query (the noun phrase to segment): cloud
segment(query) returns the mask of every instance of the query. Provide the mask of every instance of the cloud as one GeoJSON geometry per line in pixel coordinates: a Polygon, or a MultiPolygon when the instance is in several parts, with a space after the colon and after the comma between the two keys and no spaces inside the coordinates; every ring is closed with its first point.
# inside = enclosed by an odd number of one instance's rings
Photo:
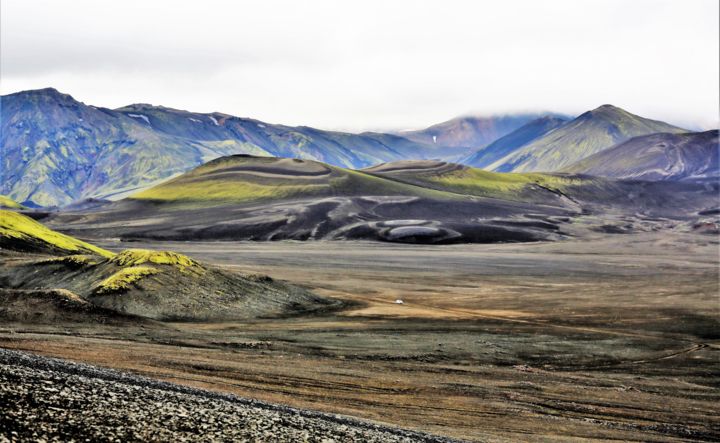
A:
{"type": "Polygon", "coordinates": [[[716,0],[670,1],[573,0],[421,1],[224,1],[184,2],[178,1],[2,0],[0,48],[0,89],[5,93],[51,85],[91,104],[115,107],[134,102],[147,102],[200,111],[219,111],[277,122],[349,129],[421,127],[459,114],[540,110],[577,113],[608,102],[649,117],[702,126],[718,124],[718,4],[716,0]]]}

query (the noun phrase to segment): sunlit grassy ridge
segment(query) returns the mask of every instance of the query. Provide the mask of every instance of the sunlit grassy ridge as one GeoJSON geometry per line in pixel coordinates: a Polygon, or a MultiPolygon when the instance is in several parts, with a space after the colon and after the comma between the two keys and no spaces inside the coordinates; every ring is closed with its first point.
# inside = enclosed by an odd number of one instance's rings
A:
{"type": "Polygon", "coordinates": [[[164,202],[181,203],[193,202],[200,203],[226,202],[231,203],[238,203],[259,200],[290,198],[297,195],[312,195],[319,194],[328,187],[324,182],[319,184],[297,182],[289,179],[284,181],[280,178],[271,183],[264,183],[260,180],[256,180],[251,176],[214,174],[217,172],[237,166],[243,166],[249,163],[263,165],[277,161],[273,158],[268,159],[253,157],[225,157],[210,162],[165,183],[132,195],[132,199],[164,202]]]}
{"type": "Polygon", "coordinates": [[[546,199],[548,192],[554,193],[579,190],[591,185],[597,184],[594,178],[566,175],[534,173],[499,173],[486,171],[481,169],[443,163],[433,166],[423,168],[410,164],[405,168],[401,167],[380,169],[373,172],[389,179],[404,183],[410,183],[418,186],[458,195],[494,198],[515,201],[535,201],[546,199]]]}
{"type": "Polygon", "coordinates": [[[500,198],[510,198],[522,191],[528,186],[537,185],[548,188],[563,190],[570,186],[576,186],[590,183],[593,179],[586,179],[575,176],[564,176],[534,173],[496,173],[474,168],[467,168],[429,177],[425,179],[430,183],[450,191],[479,196],[486,196],[500,198]]]}
{"type": "Polygon", "coordinates": [[[103,256],[109,258],[115,255],[111,252],[93,245],[49,229],[40,223],[22,214],[16,212],[5,210],[0,210],[0,239],[14,240],[40,246],[45,245],[49,248],[71,253],[91,253],[103,256]]]}
{"type": "Polygon", "coordinates": [[[24,209],[25,207],[8,197],[4,195],[0,195],[0,208],[20,209],[24,209]]]}
{"type": "Polygon", "coordinates": [[[499,174],[472,168],[468,168],[425,178],[429,183],[451,191],[473,195],[486,196],[498,196],[520,191],[531,182],[527,177],[517,174],[499,174]]]}
{"type": "Polygon", "coordinates": [[[104,280],[95,288],[94,292],[99,295],[124,291],[130,289],[131,285],[141,280],[147,276],[159,273],[160,271],[155,268],[148,266],[130,266],[132,267],[123,268],[104,280]]]}
{"type": "Polygon", "coordinates": [[[133,195],[131,199],[171,203],[190,203],[203,204],[232,203],[320,196],[386,195],[420,196],[434,198],[459,198],[451,194],[382,178],[361,172],[309,161],[293,163],[287,159],[247,157],[228,157],[213,161],[168,182],[133,195]],[[274,168],[271,173],[262,168],[274,168]],[[252,167],[258,167],[257,171],[253,171],[252,167]]]}
{"type": "Polygon", "coordinates": [[[134,266],[149,263],[174,266],[181,269],[198,267],[202,267],[198,262],[182,254],[170,251],[158,251],[142,249],[128,249],[119,253],[109,260],[110,262],[120,266],[134,266]]]}
{"type": "Polygon", "coordinates": [[[324,185],[264,185],[247,182],[240,182],[232,180],[209,180],[190,183],[180,181],[167,183],[135,194],[130,198],[141,200],[149,200],[169,202],[205,202],[220,201],[241,203],[255,200],[288,198],[299,195],[309,195],[320,194],[322,190],[328,187],[324,185]]]}
{"type": "Polygon", "coordinates": [[[439,190],[425,188],[411,184],[402,183],[357,171],[343,169],[344,175],[330,181],[335,195],[394,195],[413,196],[446,199],[454,199],[458,196],[439,190]]]}

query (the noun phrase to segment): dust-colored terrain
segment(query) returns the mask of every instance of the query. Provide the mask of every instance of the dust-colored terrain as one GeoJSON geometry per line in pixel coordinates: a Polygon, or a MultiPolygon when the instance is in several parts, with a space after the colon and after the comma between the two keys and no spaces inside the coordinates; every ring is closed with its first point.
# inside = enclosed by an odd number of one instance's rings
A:
{"type": "MultiPolygon", "coordinates": [[[[49,324],[4,321],[0,329],[0,346],[117,368],[175,383],[309,409],[339,413],[450,437],[482,441],[567,441],[613,439],[645,441],[720,440],[720,338],[717,236],[669,230],[628,234],[586,233],[582,241],[524,244],[426,246],[355,242],[215,242],[133,243],[133,247],[171,249],[229,271],[260,272],[301,285],[322,296],[350,302],[346,310],[293,317],[215,322],[127,322],[120,325],[58,320],[49,324]]],[[[99,246],[116,252],[128,246],[115,240],[93,240],[99,246]]]]}

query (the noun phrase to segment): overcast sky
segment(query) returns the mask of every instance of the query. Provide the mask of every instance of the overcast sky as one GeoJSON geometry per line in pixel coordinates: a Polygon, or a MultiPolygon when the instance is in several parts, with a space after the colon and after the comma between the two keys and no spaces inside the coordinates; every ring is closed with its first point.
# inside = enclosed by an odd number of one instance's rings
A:
{"type": "Polygon", "coordinates": [[[576,114],[608,102],[634,113],[683,125],[707,128],[717,126],[719,89],[718,0],[563,0],[425,1],[411,0],[305,1],[1,0],[0,85],[1,94],[52,86],[86,103],[110,107],[143,102],[202,112],[216,111],[278,123],[350,130],[419,128],[465,113],[489,114],[531,110],[546,110],[576,114]]]}

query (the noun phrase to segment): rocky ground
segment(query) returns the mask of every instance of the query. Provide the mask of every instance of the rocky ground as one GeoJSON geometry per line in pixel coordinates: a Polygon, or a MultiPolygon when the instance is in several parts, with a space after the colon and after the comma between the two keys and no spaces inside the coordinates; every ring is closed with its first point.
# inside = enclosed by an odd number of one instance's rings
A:
{"type": "MultiPolygon", "coordinates": [[[[353,441],[336,430],[343,424],[361,440],[423,439],[415,434],[397,434],[344,421],[337,423],[334,414],[465,440],[500,443],[529,442],[651,441],[658,442],[720,441],[720,318],[718,314],[718,236],[687,232],[680,226],[657,232],[626,234],[590,232],[581,240],[525,244],[422,246],[372,242],[135,242],[132,247],[178,251],[228,272],[264,274],[299,285],[322,297],[348,303],[344,310],[281,318],[202,322],[166,322],[108,318],[105,312],[86,311],[69,297],[44,298],[35,290],[13,291],[12,303],[0,303],[0,348],[76,361],[176,384],[143,389],[129,378],[84,371],[85,379],[63,372],[50,372],[35,359],[15,357],[4,372],[0,353],[0,442],[10,422],[19,440],[34,441],[33,430],[64,441],[78,429],[92,441],[109,434],[121,440],[212,440],[220,427],[228,440],[283,440],[279,435],[253,437],[251,423],[263,432],[268,414],[282,419],[270,431],[302,442],[296,419],[312,430],[307,440],[353,441]],[[290,412],[238,399],[249,398],[329,415],[290,412]],[[235,395],[232,400],[212,394],[197,395],[193,388],[235,395]],[[64,385],[71,400],[59,396],[64,385]],[[59,390],[48,393],[36,386],[59,390]]],[[[97,243],[114,252],[129,246],[113,238],[97,243]]]]}
{"type": "Polygon", "coordinates": [[[0,349],[0,403],[3,407],[0,417],[0,441],[262,441],[323,442],[445,442],[449,439],[382,426],[345,417],[295,409],[161,382],[116,371],[13,351],[0,349]]]}

